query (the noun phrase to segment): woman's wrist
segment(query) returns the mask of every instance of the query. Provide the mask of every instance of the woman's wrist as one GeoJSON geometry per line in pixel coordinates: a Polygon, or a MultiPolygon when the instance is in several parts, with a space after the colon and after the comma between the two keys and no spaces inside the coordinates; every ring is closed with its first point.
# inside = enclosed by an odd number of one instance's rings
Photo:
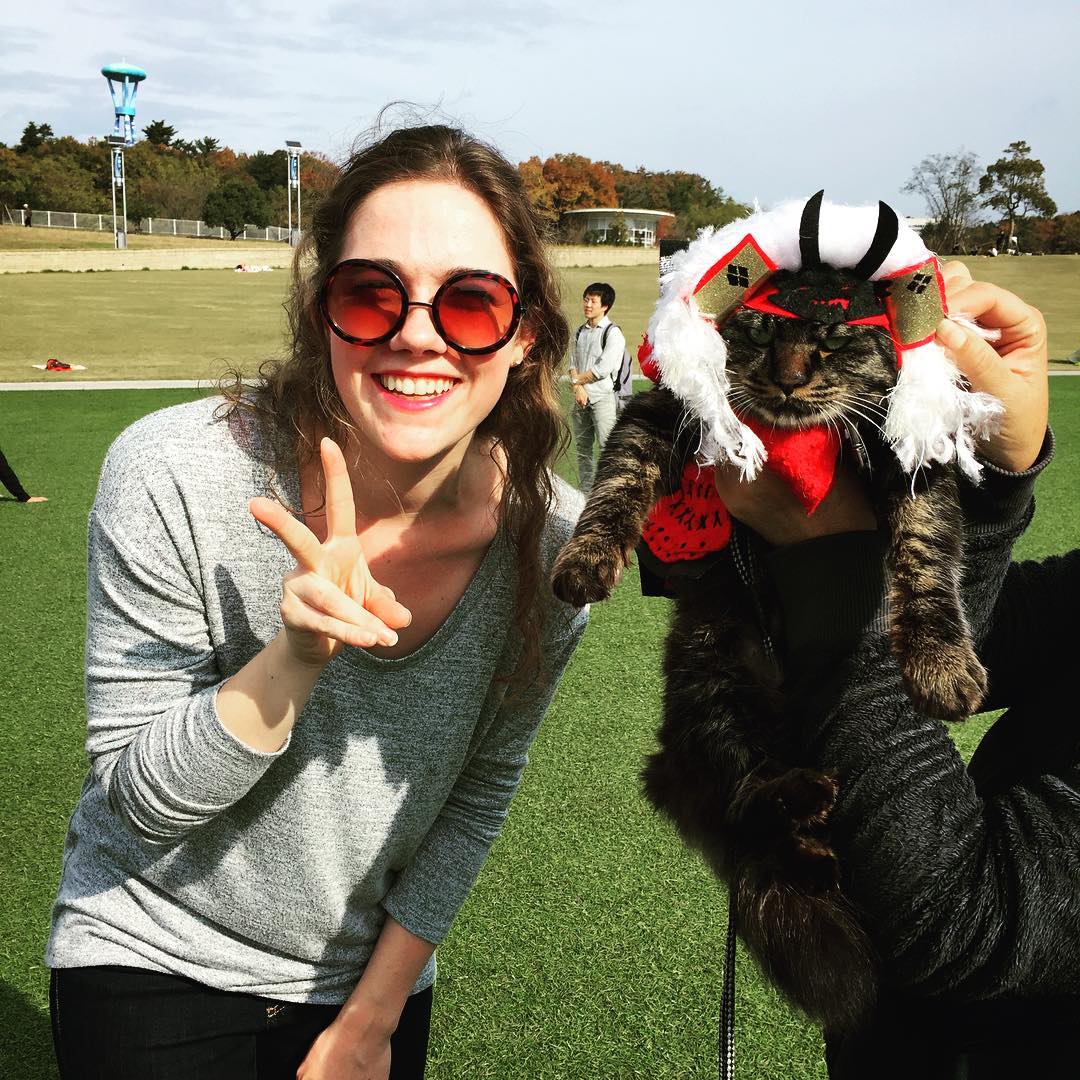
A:
{"type": "Polygon", "coordinates": [[[341,1010],[337,1019],[341,1026],[354,1038],[389,1038],[397,1028],[408,995],[399,998],[384,991],[368,991],[362,980],[341,1010]]]}
{"type": "Polygon", "coordinates": [[[242,742],[260,751],[275,752],[284,744],[322,671],[325,664],[310,664],[296,658],[289,648],[286,630],[281,630],[257,655],[221,686],[216,699],[217,714],[222,725],[242,742]]]}

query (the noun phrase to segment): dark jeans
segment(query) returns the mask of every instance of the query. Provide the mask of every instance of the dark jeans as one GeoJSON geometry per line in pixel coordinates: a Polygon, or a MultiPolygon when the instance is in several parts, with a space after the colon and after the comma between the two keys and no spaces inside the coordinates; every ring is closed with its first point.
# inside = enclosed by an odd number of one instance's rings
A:
{"type": "MultiPolygon", "coordinates": [[[[213,989],[191,980],[133,968],[103,967],[57,969],[52,972],[50,998],[54,1045],[62,1080],[286,1080],[292,1080],[313,1041],[337,1016],[339,1005],[295,1004],[213,989]]],[[[409,998],[391,1042],[391,1080],[423,1080],[433,995],[430,988],[409,998]]]]}

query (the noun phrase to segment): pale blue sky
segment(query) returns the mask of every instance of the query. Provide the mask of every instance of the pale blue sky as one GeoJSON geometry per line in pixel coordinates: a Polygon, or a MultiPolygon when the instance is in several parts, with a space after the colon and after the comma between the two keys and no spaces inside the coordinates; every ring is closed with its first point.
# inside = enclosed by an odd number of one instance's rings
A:
{"type": "Polygon", "coordinates": [[[884,199],[906,213],[923,214],[921,200],[898,190],[925,155],[971,149],[985,166],[1015,139],[1026,139],[1046,166],[1047,188],[1061,211],[1080,210],[1080,61],[1080,5],[1073,0],[924,0],[743,3],[565,3],[560,0],[420,3],[416,0],[191,0],[129,4],[129,15],[116,20],[117,3],[0,0],[0,38],[5,44],[0,84],[0,141],[13,144],[28,121],[49,122],[57,133],[82,137],[111,131],[111,106],[100,65],[126,59],[150,75],[139,91],[137,125],[164,118],[188,139],[211,135],[239,150],[276,149],[289,137],[339,158],[385,102],[404,99],[432,107],[497,144],[511,160],[571,151],[625,165],[699,172],[740,200],[768,203],[825,188],[831,198],[854,203],[884,199]]]}

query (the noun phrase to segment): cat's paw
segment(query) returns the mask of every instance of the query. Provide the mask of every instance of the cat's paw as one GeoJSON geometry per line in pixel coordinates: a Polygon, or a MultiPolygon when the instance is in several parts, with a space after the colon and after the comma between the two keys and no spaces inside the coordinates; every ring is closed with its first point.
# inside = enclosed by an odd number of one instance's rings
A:
{"type": "Polygon", "coordinates": [[[821,835],[835,802],[839,788],[834,777],[809,769],[793,768],[760,784],[746,802],[741,815],[740,830],[745,850],[755,850],[774,867],[779,878],[787,885],[817,895],[835,887],[840,881],[840,862],[821,835]]]}
{"type": "Polygon", "coordinates": [[[778,804],[782,814],[792,822],[797,831],[816,829],[824,825],[835,802],[839,789],[837,781],[827,774],[804,768],[793,768],[769,783],[771,794],[778,804]]]}
{"type": "Polygon", "coordinates": [[[821,838],[797,834],[792,837],[792,842],[778,852],[785,882],[794,887],[813,895],[821,895],[839,886],[841,879],[841,863],[834,851],[821,838]]]}
{"type": "Polygon", "coordinates": [[[946,721],[962,720],[978,711],[987,691],[987,674],[970,643],[965,640],[960,642],[936,642],[934,646],[902,657],[900,663],[908,695],[919,711],[946,721]]]}
{"type": "Polygon", "coordinates": [[[555,595],[564,602],[576,607],[603,600],[609,596],[617,583],[628,557],[621,551],[590,537],[574,535],[557,557],[552,572],[552,588],[555,595]]]}

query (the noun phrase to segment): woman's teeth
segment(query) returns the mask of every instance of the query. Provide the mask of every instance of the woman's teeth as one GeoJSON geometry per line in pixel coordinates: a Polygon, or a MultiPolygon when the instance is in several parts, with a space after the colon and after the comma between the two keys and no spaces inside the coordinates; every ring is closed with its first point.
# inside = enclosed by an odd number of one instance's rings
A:
{"type": "Polygon", "coordinates": [[[391,375],[378,375],[379,381],[388,390],[410,396],[428,396],[445,393],[453,388],[454,380],[443,378],[422,378],[402,377],[391,375]]]}

